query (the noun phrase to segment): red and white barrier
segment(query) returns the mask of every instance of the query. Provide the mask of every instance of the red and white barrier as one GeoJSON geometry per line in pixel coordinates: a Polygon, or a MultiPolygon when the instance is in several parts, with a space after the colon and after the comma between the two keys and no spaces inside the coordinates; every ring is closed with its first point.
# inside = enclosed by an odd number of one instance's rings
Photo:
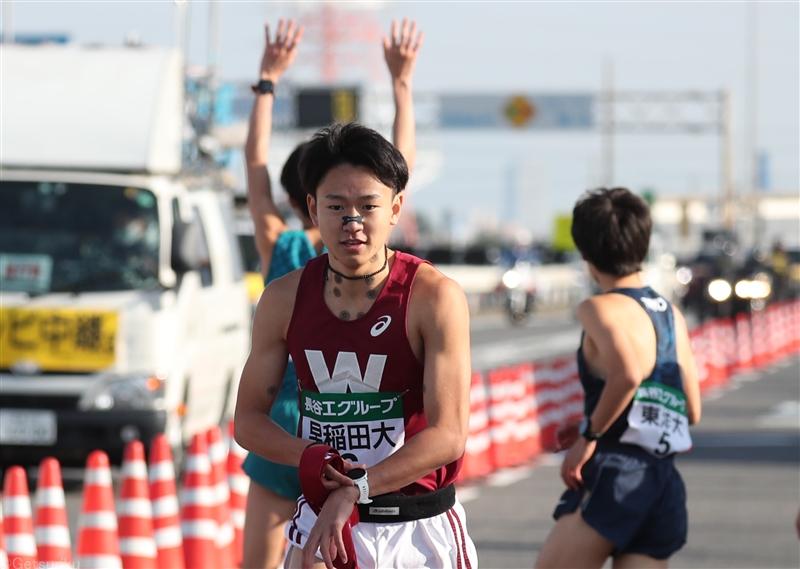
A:
{"type": "Polygon", "coordinates": [[[487,475],[495,470],[491,448],[491,438],[489,426],[489,419],[487,409],[487,391],[482,372],[473,372],[471,380],[470,397],[469,435],[466,444],[465,452],[460,477],[464,480],[473,480],[487,475]]]}

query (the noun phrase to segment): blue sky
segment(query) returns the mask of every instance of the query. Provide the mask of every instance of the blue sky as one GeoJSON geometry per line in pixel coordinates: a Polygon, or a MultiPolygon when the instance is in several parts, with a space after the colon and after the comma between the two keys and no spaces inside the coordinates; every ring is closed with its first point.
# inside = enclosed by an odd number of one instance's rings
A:
{"type": "MultiPolygon", "coordinates": [[[[418,20],[427,34],[414,82],[417,92],[492,92],[595,91],[601,88],[603,60],[614,58],[616,86],[621,89],[704,90],[730,89],[734,96],[737,179],[741,187],[749,173],[744,155],[749,103],[746,81],[748,4],[743,2],[379,2],[367,18],[386,30],[392,18],[409,17],[418,20]]],[[[427,135],[419,142],[444,156],[438,178],[415,196],[416,205],[437,219],[448,209],[465,225],[492,215],[502,221],[509,210],[518,211],[516,221],[541,233],[553,212],[567,210],[582,190],[598,182],[601,168],[600,136],[590,134],[529,134],[494,132],[463,135],[445,133],[427,135]]],[[[800,10],[797,2],[760,2],[756,8],[758,45],[757,138],[759,148],[769,156],[772,191],[797,192],[800,187],[800,10]]],[[[66,0],[35,2],[15,0],[13,21],[17,32],[66,31],[76,43],[121,43],[127,33],[136,32],[144,43],[173,45],[175,4],[171,2],[77,2],[66,0]]],[[[715,137],[620,136],[617,143],[617,181],[638,191],[649,186],[664,194],[716,193],[719,180],[718,147],[715,137]]],[[[221,1],[221,41],[220,74],[224,79],[249,80],[255,76],[263,40],[262,23],[288,13],[307,20],[314,5],[282,2],[237,2],[221,1]]],[[[190,0],[192,17],[190,63],[205,63],[209,3],[190,0]]],[[[315,80],[318,72],[311,54],[315,38],[310,36],[293,78],[304,83],[315,80]]],[[[354,67],[381,60],[379,48],[365,46],[353,55],[354,67]]]]}

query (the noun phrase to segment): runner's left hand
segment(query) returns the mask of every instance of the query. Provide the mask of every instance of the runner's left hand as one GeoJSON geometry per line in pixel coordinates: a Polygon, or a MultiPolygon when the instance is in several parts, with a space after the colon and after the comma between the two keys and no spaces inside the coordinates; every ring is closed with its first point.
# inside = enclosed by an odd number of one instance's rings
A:
{"type": "Polygon", "coordinates": [[[587,441],[583,436],[578,438],[565,456],[561,468],[561,476],[563,481],[570,489],[577,490],[582,486],[583,480],[581,472],[582,468],[591,457],[596,447],[596,441],[587,441]]]}
{"type": "MultiPolygon", "coordinates": [[[[321,482],[326,489],[331,491],[343,486],[354,486],[355,482],[344,474],[339,472],[330,465],[328,465],[323,472],[323,474],[321,482]]],[[[344,471],[347,472],[355,468],[359,468],[366,469],[366,465],[362,464],[355,464],[346,460],[343,460],[344,471]]]]}
{"type": "Polygon", "coordinates": [[[327,569],[334,569],[333,562],[337,555],[341,556],[343,562],[347,562],[347,557],[342,536],[342,529],[352,513],[359,496],[358,488],[342,487],[331,492],[322,508],[303,548],[302,561],[302,569],[311,569],[315,561],[318,547],[327,569]]]}

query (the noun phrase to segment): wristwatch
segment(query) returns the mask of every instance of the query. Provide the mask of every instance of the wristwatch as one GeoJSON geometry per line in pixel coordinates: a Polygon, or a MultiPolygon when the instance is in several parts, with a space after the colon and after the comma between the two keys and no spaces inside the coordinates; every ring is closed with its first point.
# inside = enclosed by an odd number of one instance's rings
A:
{"type": "Polygon", "coordinates": [[[595,441],[601,437],[601,433],[596,432],[592,430],[591,421],[590,417],[586,416],[585,415],[579,429],[579,434],[583,437],[588,441],[595,441]]]}
{"type": "Polygon", "coordinates": [[[355,468],[345,473],[346,476],[352,479],[359,490],[359,498],[357,502],[359,504],[367,504],[373,502],[369,498],[369,488],[367,470],[360,468],[355,468]]]}
{"type": "Polygon", "coordinates": [[[274,82],[268,79],[261,79],[256,85],[252,85],[251,88],[254,93],[261,94],[274,94],[275,85],[274,82]]]}

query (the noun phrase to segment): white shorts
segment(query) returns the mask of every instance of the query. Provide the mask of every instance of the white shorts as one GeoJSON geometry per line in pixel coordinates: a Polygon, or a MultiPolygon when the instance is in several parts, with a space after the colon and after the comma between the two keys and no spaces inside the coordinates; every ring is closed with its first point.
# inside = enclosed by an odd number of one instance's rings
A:
{"type": "MultiPolygon", "coordinates": [[[[478,569],[478,559],[474,545],[467,532],[465,511],[457,498],[454,506],[447,511],[436,516],[408,522],[382,523],[361,522],[353,528],[353,537],[359,569],[398,569],[402,568],[417,569],[478,569]]],[[[302,495],[298,500],[294,517],[286,526],[286,537],[290,544],[302,549],[317,517],[302,495]]],[[[317,550],[317,557],[322,557],[317,550]]]]}

